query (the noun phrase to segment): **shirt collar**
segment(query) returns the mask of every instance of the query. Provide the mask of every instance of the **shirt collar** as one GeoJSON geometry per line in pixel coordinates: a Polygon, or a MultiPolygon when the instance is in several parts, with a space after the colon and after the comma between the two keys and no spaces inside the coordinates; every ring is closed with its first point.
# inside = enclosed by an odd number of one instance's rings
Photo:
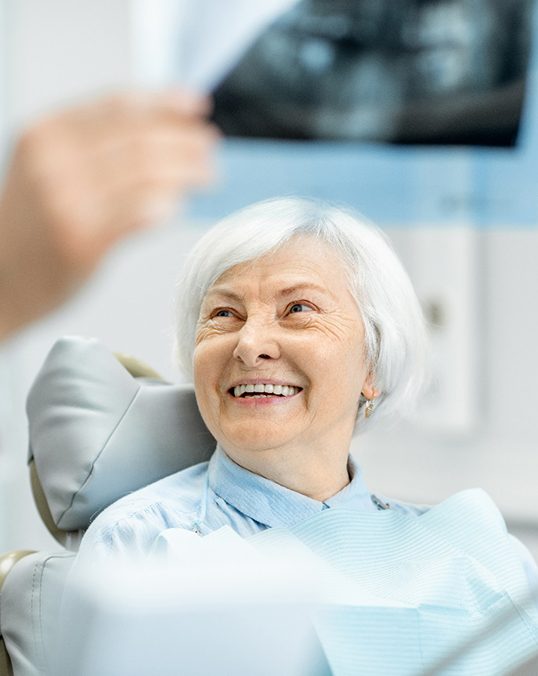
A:
{"type": "Polygon", "coordinates": [[[269,527],[289,527],[328,508],[343,507],[351,509],[377,511],[364,482],[360,468],[350,456],[348,463],[351,482],[335,495],[324,502],[315,500],[247,470],[231,460],[221,448],[217,448],[209,463],[209,485],[212,491],[237,510],[256,521],[269,527]]]}

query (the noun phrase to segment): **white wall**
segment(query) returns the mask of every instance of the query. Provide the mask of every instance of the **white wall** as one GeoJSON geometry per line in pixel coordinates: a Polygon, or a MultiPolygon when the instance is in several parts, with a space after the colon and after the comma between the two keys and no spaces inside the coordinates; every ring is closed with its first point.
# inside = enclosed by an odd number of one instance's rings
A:
{"type": "MultiPolygon", "coordinates": [[[[474,282],[476,327],[473,331],[475,362],[465,373],[463,392],[472,387],[476,409],[471,417],[472,424],[457,432],[423,425],[406,425],[371,433],[355,446],[373,490],[415,501],[433,502],[463,487],[481,485],[489,491],[510,519],[532,522],[538,521],[538,492],[534,486],[538,468],[536,397],[534,390],[538,377],[538,322],[535,295],[538,290],[538,229],[516,230],[507,228],[474,233],[474,282]]],[[[181,223],[178,218],[166,228],[133,239],[112,253],[84,292],[56,314],[18,337],[0,350],[0,505],[2,512],[0,550],[21,547],[55,547],[38,518],[30,495],[25,464],[27,446],[24,400],[32,380],[49,347],[60,334],[75,333],[97,336],[113,349],[129,352],[146,360],[166,376],[177,378],[170,359],[172,289],[183,256],[205,227],[181,223]]],[[[128,0],[12,0],[7,4],[11,35],[6,47],[9,72],[7,112],[12,127],[59,100],[132,81],[133,48],[130,27],[130,4],[128,0]]],[[[421,278],[420,264],[409,245],[414,233],[395,228],[391,231],[404,259],[410,261],[412,277],[421,278]]],[[[465,284],[458,293],[461,305],[469,305],[465,284]]]]}
{"type": "Polygon", "coordinates": [[[12,125],[16,127],[51,107],[116,87],[124,87],[131,81],[133,57],[132,34],[130,16],[130,0],[45,0],[4,0],[6,20],[5,55],[7,70],[7,116],[12,125]]]}

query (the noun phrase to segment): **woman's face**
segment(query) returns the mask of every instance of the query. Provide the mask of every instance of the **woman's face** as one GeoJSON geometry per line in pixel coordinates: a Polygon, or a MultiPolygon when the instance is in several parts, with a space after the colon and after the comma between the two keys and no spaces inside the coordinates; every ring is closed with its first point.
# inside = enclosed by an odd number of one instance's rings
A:
{"type": "Polygon", "coordinates": [[[365,358],[364,329],[357,306],[349,290],[343,266],[334,249],[310,236],[302,235],[293,238],[279,250],[252,263],[240,264],[226,271],[207,292],[201,309],[194,355],[194,381],[199,408],[207,427],[226,451],[240,453],[277,449],[309,448],[312,452],[318,447],[326,452],[337,444],[350,443],[361,391],[369,398],[374,393],[365,358]]]}

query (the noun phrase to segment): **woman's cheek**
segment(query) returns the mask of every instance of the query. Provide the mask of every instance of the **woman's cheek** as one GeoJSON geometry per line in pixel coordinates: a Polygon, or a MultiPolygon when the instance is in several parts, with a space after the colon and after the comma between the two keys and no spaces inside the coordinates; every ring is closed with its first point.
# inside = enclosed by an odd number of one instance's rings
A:
{"type": "Polygon", "coordinates": [[[229,336],[223,335],[206,335],[201,337],[196,346],[194,352],[194,368],[195,374],[203,375],[204,379],[216,379],[223,364],[230,359],[233,353],[229,336]]]}

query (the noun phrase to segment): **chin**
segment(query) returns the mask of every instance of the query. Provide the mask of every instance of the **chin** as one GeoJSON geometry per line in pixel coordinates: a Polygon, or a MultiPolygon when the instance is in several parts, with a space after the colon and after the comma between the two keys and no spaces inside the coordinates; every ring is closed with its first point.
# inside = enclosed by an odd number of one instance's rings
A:
{"type": "Polygon", "coordinates": [[[238,425],[234,425],[232,429],[223,430],[223,441],[222,445],[225,450],[227,446],[233,447],[239,450],[246,450],[256,452],[273,449],[282,445],[289,440],[288,435],[283,435],[282,426],[262,425],[249,422],[249,423],[238,425]]]}

